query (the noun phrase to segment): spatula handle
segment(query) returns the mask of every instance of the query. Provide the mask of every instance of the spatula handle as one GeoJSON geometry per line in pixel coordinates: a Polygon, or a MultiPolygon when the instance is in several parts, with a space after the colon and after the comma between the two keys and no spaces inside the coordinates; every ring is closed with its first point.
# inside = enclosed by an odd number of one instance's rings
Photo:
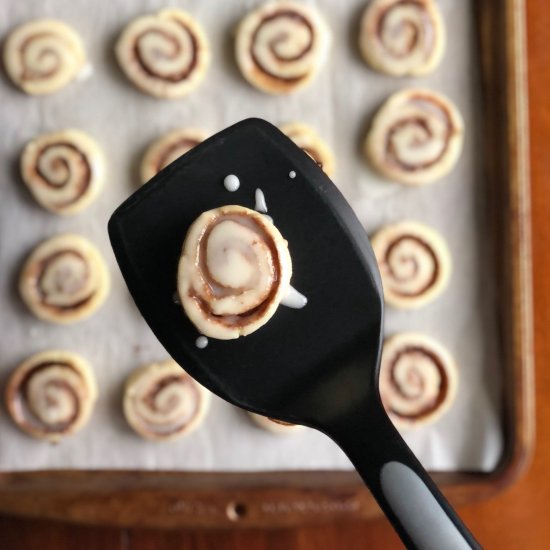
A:
{"type": "Polygon", "coordinates": [[[373,408],[364,416],[360,414],[355,418],[350,420],[335,439],[350,459],[400,536],[407,548],[422,550],[459,550],[480,549],[481,547],[453,509],[394,427],[384,411],[373,408]]]}

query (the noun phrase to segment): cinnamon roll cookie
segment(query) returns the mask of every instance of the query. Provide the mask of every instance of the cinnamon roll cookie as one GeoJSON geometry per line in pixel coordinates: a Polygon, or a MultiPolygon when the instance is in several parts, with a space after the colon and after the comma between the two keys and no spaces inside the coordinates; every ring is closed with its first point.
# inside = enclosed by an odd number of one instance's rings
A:
{"type": "Polygon", "coordinates": [[[188,317],[202,335],[224,340],[248,335],[263,326],[272,317],[288,291],[292,270],[292,265],[287,243],[278,230],[264,215],[241,206],[229,205],[205,212],[191,225],[186,236],[178,270],[178,292],[180,301],[188,317]]]}
{"type": "Polygon", "coordinates": [[[178,9],[165,9],[154,15],[141,16],[130,23],[123,31],[116,45],[116,55],[121,68],[131,82],[143,92],[161,98],[181,98],[197,87],[204,77],[210,61],[210,51],[206,37],[198,23],[187,13],[178,9]]]}
{"type": "Polygon", "coordinates": [[[50,19],[42,19],[25,23],[14,29],[6,40],[3,51],[4,63],[8,75],[15,85],[28,94],[40,95],[56,92],[65,86],[79,74],[86,64],[86,55],[80,37],[73,29],[61,21],[50,19]]]}
{"type": "Polygon", "coordinates": [[[385,342],[382,355],[379,384],[381,398],[385,408],[396,427],[404,429],[435,422],[439,418],[450,408],[455,399],[458,382],[458,372],[454,361],[449,352],[435,340],[425,335],[414,333],[403,333],[389,338],[385,342]]]}
{"type": "Polygon", "coordinates": [[[101,151],[93,139],[83,132],[76,130],[64,130],[57,132],[44,134],[32,140],[25,146],[20,163],[22,179],[38,203],[49,211],[58,214],[74,214],[84,209],[95,199],[103,186],[104,178],[104,159],[101,151]]]}
{"type": "Polygon", "coordinates": [[[20,275],[19,286],[21,297],[32,313],[40,319],[62,324],[72,323],[90,316],[102,305],[108,293],[109,287],[109,275],[103,259],[97,248],[84,237],[73,234],[62,234],[42,242],[29,256],[20,275]]]}
{"type": "Polygon", "coordinates": [[[380,269],[385,299],[388,304],[399,308],[408,309],[420,307],[434,300],[447,287],[451,271],[451,257],[446,244],[440,235],[432,229],[418,222],[406,221],[384,227],[378,231],[371,240],[372,246],[380,269]]]}
{"type": "Polygon", "coordinates": [[[449,173],[456,163],[462,150],[464,130],[462,117],[454,105],[442,95],[426,89],[408,89],[396,93],[389,98],[375,115],[364,145],[366,155],[375,169],[382,175],[392,180],[411,185],[422,185],[430,183],[449,173]]]}
{"type": "Polygon", "coordinates": [[[158,441],[172,440],[190,433],[200,425],[208,410],[210,402],[210,393],[193,379],[172,359],[164,362],[151,364],[136,370],[128,378],[125,387],[123,401],[123,408],[126,419],[132,428],[141,436],[147,439],[158,441]]]}
{"type": "Polygon", "coordinates": [[[413,75],[424,75],[433,71],[440,63],[445,47],[446,37],[444,24],[436,0],[373,0],[367,6],[362,17],[359,36],[359,47],[365,61],[373,68],[383,73],[396,76],[413,75]]]}
{"type": "Polygon", "coordinates": [[[324,20],[314,8],[297,2],[284,0],[279,2],[270,2],[261,6],[247,15],[238,26],[236,40],[236,60],[240,70],[247,81],[264,92],[275,94],[283,94],[292,92],[308,84],[319,71],[325,62],[330,44],[330,32],[324,20]]]}
{"type": "Polygon", "coordinates": [[[150,145],[145,154],[142,160],[140,172],[142,183],[146,183],[155,175],[178,158],[206,139],[207,135],[205,131],[194,129],[178,129],[167,134],[150,145]]]}
{"type": "Polygon", "coordinates": [[[323,140],[317,134],[314,130],[305,124],[297,123],[289,123],[281,126],[279,129],[293,141],[318,164],[329,177],[334,176],[335,164],[333,153],[323,140]]]}
{"type": "Polygon", "coordinates": [[[15,369],[8,381],[5,394],[7,408],[11,417],[20,428],[32,436],[54,442],[58,442],[63,438],[78,431],[88,422],[97,398],[97,387],[91,368],[83,358],[74,353],[58,350],[50,350],[32,356],[15,369]]]}
{"type": "Polygon", "coordinates": [[[249,415],[256,425],[265,430],[280,435],[287,435],[296,433],[303,430],[305,427],[298,424],[289,423],[264,416],[255,413],[249,412],[249,415]]]}

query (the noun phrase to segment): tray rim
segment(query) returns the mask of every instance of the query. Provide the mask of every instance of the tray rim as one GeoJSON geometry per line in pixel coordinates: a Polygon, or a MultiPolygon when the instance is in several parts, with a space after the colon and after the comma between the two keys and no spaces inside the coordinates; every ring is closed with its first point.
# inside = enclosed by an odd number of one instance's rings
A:
{"type": "MultiPolygon", "coordinates": [[[[0,472],[0,513],[94,524],[158,527],[250,527],[298,525],[337,518],[368,518],[381,514],[379,509],[355,472],[324,471],[231,473],[157,472],[116,470],[47,470],[34,472],[0,472]]],[[[432,476],[455,505],[476,502],[493,496],[515,483],[529,466],[534,450],[534,364],[529,151],[525,0],[505,0],[503,11],[491,6],[491,0],[479,3],[480,34],[484,45],[481,62],[484,77],[497,78],[488,44],[498,49],[499,29],[505,46],[501,52],[504,71],[503,93],[500,100],[486,106],[488,113],[505,114],[503,152],[507,155],[508,165],[495,168],[490,176],[493,180],[502,175],[498,171],[506,169],[505,215],[512,223],[500,223],[502,246],[507,245],[508,253],[500,266],[504,271],[500,294],[506,299],[499,319],[509,318],[508,333],[501,336],[507,364],[506,400],[511,406],[506,412],[505,452],[496,470],[488,474],[473,472],[434,472],[432,476]],[[494,23],[495,17],[501,17],[500,26],[494,23]]],[[[490,83],[485,82],[484,96],[490,83]]]]}

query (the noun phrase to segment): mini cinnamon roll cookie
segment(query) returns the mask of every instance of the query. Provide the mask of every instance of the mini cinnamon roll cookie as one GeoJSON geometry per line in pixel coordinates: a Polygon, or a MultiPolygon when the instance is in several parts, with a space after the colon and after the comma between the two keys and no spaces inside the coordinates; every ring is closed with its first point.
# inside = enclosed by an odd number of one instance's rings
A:
{"type": "Polygon", "coordinates": [[[204,77],[210,61],[210,51],[206,37],[198,23],[187,13],[178,9],[165,9],[154,15],[141,16],[130,23],[123,31],[116,45],[116,55],[121,68],[131,82],[143,92],[161,98],[181,98],[197,87],[204,77]]]}
{"type": "Polygon", "coordinates": [[[403,333],[388,338],[384,344],[381,363],[379,385],[381,398],[385,408],[396,427],[405,429],[435,422],[439,418],[449,409],[455,400],[458,382],[458,372],[454,361],[449,352],[439,343],[426,335],[414,333],[403,333]]]}
{"type": "Polygon", "coordinates": [[[25,147],[22,154],[20,164],[22,179],[38,203],[49,211],[58,214],[74,214],[84,209],[96,198],[104,183],[104,159],[101,151],[93,139],[83,132],[76,130],[64,130],[57,132],[44,134],[30,141],[25,147]]]}
{"type": "Polygon", "coordinates": [[[136,370],[129,377],[125,385],[123,404],[124,415],[132,428],[142,437],[156,441],[163,441],[172,440],[188,434],[197,428],[202,422],[208,410],[210,402],[210,393],[193,379],[173,360],[168,360],[164,362],[151,364],[136,370]]]}
{"type": "Polygon", "coordinates": [[[271,418],[250,412],[248,414],[255,423],[261,428],[273,433],[280,435],[287,435],[296,433],[302,431],[305,427],[301,425],[289,423],[271,418]]]}
{"type": "Polygon", "coordinates": [[[143,157],[140,170],[142,183],[146,183],[155,175],[178,158],[203,141],[208,137],[205,131],[194,129],[179,129],[171,132],[162,137],[150,145],[143,157]]]}
{"type": "Polygon", "coordinates": [[[97,387],[92,371],[88,363],[77,354],[60,350],[51,350],[36,354],[17,367],[10,377],[6,387],[5,396],[7,408],[11,417],[20,428],[32,436],[54,442],[58,442],[63,438],[80,430],[88,421],[97,398],[97,387]]]}
{"type": "Polygon", "coordinates": [[[25,23],[14,29],[6,40],[3,51],[4,63],[8,75],[15,85],[28,94],[38,95],[56,92],[65,86],[77,76],[86,64],[86,55],[80,38],[74,30],[63,22],[52,19],[42,19],[25,23]]]}
{"type": "Polygon", "coordinates": [[[276,227],[262,214],[241,206],[229,205],[205,212],[191,225],[186,236],[178,270],[178,292],[181,303],[188,317],[202,335],[224,340],[248,335],[260,328],[272,317],[288,291],[292,270],[291,260],[287,244],[276,227]]]}
{"type": "Polygon", "coordinates": [[[42,242],[30,255],[25,263],[20,276],[19,288],[22,299],[35,316],[44,320],[62,324],[72,323],[90,316],[102,305],[108,293],[110,284],[109,275],[103,259],[97,248],[84,237],[73,234],[62,234],[42,242]]]}
{"type": "Polygon", "coordinates": [[[275,94],[283,94],[292,92],[307,85],[319,71],[325,62],[330,44],[330,32],[324,20],[314,8],[297,2],[284,0],[279,2],[270,2],[261,6],[247,15],[237,28],[236,45],[236,60],[240,70],[247,81],[264,92],[275,94]]]}
{"type": "Polygon", "coordinates": [[[291,139],[321,167],[326,174],[330,177],[334,176],[335,164],[333,153],[323,140],[319,137],[315,131],[307,125],[299,123],[289,123],[281,126],[280,130],[291,139]]]}
{"type": "Polygon", "coordinates": [[[408,89],[396,93],[389,98],[375,115],[364,145],[366,155],[375,169],[382,175],[392,180],[411,185],[422,185],[430,183],[449,173],[456,163],[462,150],[464,130],[462,117],[454,105],[442,95],[426,89],[408,89]]]}
{"type": "Polygon", "coordinates": [[[365,61],[373,68],[383,73],[396,76],[413,75],[424,75],[430,73],[439,65],[445,48],[446,36],[444,24],[438,5],[434,0],[373,0],[367,6],[362,17],[359,36],[359,47],[365,61]]]}
{"type": "Polygon", "coordinates": [[[434,300],[447,287],[451,271],[451,257],[445,242],[436,231],[420,223],[410,221],[406,221],[384,227],[375,234],[371,242],[380,269],[385,299],[388,304],[398,308],[409,309],[420,307],[434,300]]]}

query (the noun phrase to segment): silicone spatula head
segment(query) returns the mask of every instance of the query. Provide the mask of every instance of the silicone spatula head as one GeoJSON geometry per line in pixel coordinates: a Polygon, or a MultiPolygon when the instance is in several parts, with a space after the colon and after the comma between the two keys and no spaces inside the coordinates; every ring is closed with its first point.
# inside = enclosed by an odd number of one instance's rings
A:
{"type": "Polygon", "coordinates": [[[131,293],[143,316],[170,355],[207,388],[236,405],[279,419],[322,427],[327,420],[344,412],[358,400],[366,400],[375,387],[382,326],[383,300],[376,262],[363,228],[338,190],[314,161],[271,124],[256,118],[239,123],[210,138],[176,161],[140,189],[117,209],[109,224],[109,233],[118,262],[131,293]],[[280,306],[272,319],[262,328],[248,336],[228,341],[210,339],[206,349],[196,348],[198,332],[174,298],[178,263],[186,233],[193,221],[204,211],[230,204],[255,208],[255,190],[262,189],[272,220],[288,243],[293,265],[292,285],[308,298],[307,307],[297,310],[280,306]],[[241,185],[236,192],[227,191],[223,183],[229,174],[238,176],[241,185]]]}
{"type": "Polygon", "coordinates": [[[170,355],[204,386],[233,404],[272,418],[316,427],[332,437],[347,454],[409,548],[478,548],[477,544],[391,424],[381,405],[377,384],[383,321],[383,296],[377,265],[365,232],[342,195],[314,161],[271,124],[251,118],[218,133],[175,161],[129,198],[114,213],[108,226],[111,242],[126,283],[142,315],[170,355]],[[202,213],[228,204],[254,208],[256,189],[261,189],[274,223],[288,243],[293,266],[292,285],[308,298],[307,306],[298,310],[280,307],[266,325],[248,336],[232,340],[210,339],[207,348],[197,347],[198,332],[176,299],[178,263],[188,229],[202,213]],[[225,176],[237,175],[241,186],[231,193],[224,187],[225,176]]]}

